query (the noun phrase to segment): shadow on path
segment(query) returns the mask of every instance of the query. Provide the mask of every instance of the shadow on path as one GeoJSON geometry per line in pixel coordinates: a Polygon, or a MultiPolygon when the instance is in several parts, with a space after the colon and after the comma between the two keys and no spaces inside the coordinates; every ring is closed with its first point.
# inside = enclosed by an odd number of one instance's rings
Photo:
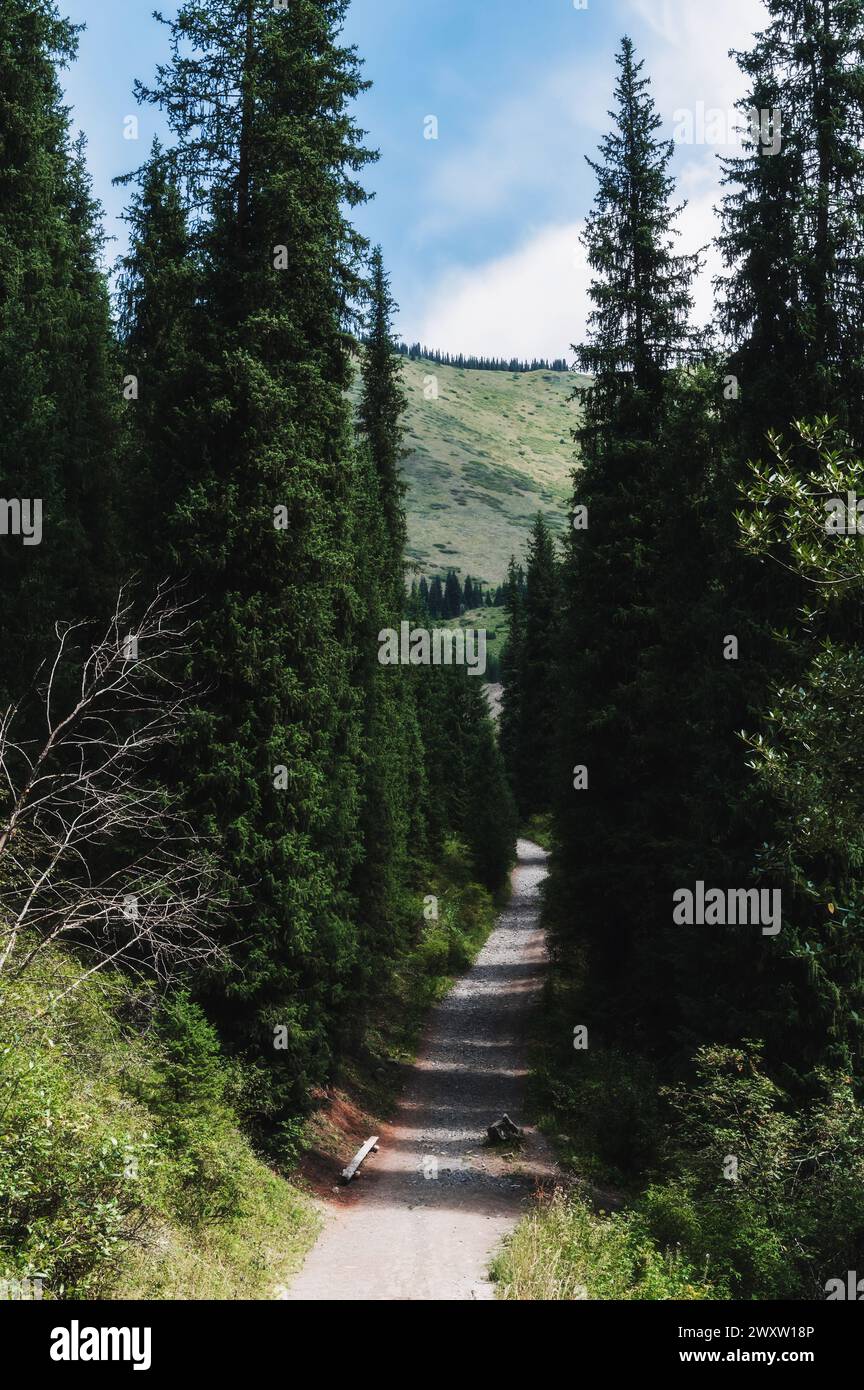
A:
{"type": "Polygon", "coordinates": [[[539,887],[547,872],[545,851],[520,839],[511,898],[474,965],[432,1012],[421,1049],[393,1123],[382,1130],[379,1151],[365,1162],[362,1180],[339,1208],[329,1211],[323,1234],[285,1297],[290,1300],[457,1300],[495,1296],[486,1274],[494,1249],[518,1221],[526,1201],[541,1182],[554,1180],[555,1166],[543,1137],[528,1126],[520,1150],[505,1155],[483,1144],[486,1127],[506,1112],[521,1126],[527,1066],[527,1025],[542,986],[546,963],[545,940],[539,924],[539,887]]]}

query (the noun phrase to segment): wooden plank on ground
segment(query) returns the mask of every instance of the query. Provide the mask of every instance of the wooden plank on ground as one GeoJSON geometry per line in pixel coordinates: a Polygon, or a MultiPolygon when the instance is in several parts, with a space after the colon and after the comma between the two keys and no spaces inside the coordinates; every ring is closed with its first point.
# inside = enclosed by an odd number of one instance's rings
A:
{"type": "Polygon", "coordinates": [[[372,1136],[363,1145],[342,1173],[342,1177],[345,1183],[350,1182],[355,1175],[360,1166],[369,1153],[378,1143],[378,1136],[372,1136]]]}

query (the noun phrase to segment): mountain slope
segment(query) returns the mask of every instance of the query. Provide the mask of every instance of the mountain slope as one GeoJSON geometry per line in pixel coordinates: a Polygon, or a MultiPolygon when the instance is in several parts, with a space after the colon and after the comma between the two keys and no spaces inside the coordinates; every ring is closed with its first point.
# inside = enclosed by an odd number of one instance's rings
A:
{"type": "Polygon", "coordinates": [[[451,368],[422,360],[406,360],[404,378],[407,397],[405,476],[409,564],[427,577],[451,569],[496,584],[503,580],[511,553],[523,557],[528,530],[538,510],[543,512],[557,536],[566,530],[574,455],[571,432],[578,420],[578,405],[569,399],[574,386],[588,380],[572,373],[541,371],[522,374],[451,368]],[[437,399],[426,399],[432,377],[437,384],[437,399]]]}

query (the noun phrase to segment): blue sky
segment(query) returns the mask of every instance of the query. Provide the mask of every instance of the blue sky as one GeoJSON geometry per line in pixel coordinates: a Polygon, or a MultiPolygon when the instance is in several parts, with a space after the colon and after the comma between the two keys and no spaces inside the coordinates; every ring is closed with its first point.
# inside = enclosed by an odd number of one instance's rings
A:
{"type": "MultiPolygon", "coordinates": [[[[405,337],[454,351],[549,357],[565,355],[584,328],[587,275],[577,236],[593,195],[593,179],[583,155],[593,155],[606,124],[614,77],[614,54],[623,32],[632,35],[654,81],[656,97],[670,136],[682,131],[682,113],[692,113],[695,140],[676,144],[676,170],[688,208],[682,219],[682,248],[695,249],[711,239],[717,195],[717,153],[732,148],[715,113],[728,111],[743,89],[727,49],[749,46],[749,35],[765,21],[761,0],[589,0],[582,10],[571,0],[353,0],[345,38],[358,46],[374,88],[360,102],[358,116],[382,158],[367,171],[366,184],[376,198],[356,216],[362,230],[383,246],[401,312],[399,326],[405,337]],[[438,139],[423,138],[428,116],[438,119],[438,139]],[[700,138],[700,110],[709,116],[708,141],[700,138]]],[[[136,108],[130,92],[136,75],[148,80],[167,51],[166,32],[152,18],[150,0],[60,0],[71,20],[86,24],[77,62],[64,78],[75,123],[86,131],[95,191],[105,206],[108,231],[122,240],[124,190],[111,187],[111,177],[138,164],[161,126],[157,111],[136,108]],[[139,142],[124,139],[124,117],[139,115],[139,142]]],[[[698,313],[707,314],[715,262],[709,258],[699,295],[698,313]]],[[[177,6],[166,0],[160,8],[170,14],[177,6]]]]}

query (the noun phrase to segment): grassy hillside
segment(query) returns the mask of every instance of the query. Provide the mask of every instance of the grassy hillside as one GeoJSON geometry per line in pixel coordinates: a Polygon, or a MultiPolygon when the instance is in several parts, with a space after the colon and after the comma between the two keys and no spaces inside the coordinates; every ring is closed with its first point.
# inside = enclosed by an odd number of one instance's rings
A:
{"type": "Polygon", "coordinates": [[[543,371],[519,374],[450,368],[422,360],[406,360],[404,379],[407,396],[405,480],[407,484],[408,560],[427,576],[452,568],[463,578],[469,573],[493,585],[503,581],[510,554],[523,555],[527,531],[538,510],[545,514],[556,535],[565,531],[573,456],[571,432],[578,419],[578,406],[569,399],[573,386],[587,379],[570,373],[543,371]],[[439,398],[426,400],[424,392],[427,377],[435,375],[439,398]]]}
{"type": "Polygon", "coordinates": [[[542,371],[518,374],[446,368],[422,360],[405,363],[407,400],[405,476],[408,488],[408,559],[427,575],[451,568],[494,584],[504,579],[510,554],[523,554],[528,527],[539,509],[546,515],[556,534],[564,532],[573,460],[572,430],[578,418],[578,406],[568,398],[577,379],[573,374],[542,371]],[[426,400],[423,389],[430,374],[437,379],[438,399],[426,400]]]}

